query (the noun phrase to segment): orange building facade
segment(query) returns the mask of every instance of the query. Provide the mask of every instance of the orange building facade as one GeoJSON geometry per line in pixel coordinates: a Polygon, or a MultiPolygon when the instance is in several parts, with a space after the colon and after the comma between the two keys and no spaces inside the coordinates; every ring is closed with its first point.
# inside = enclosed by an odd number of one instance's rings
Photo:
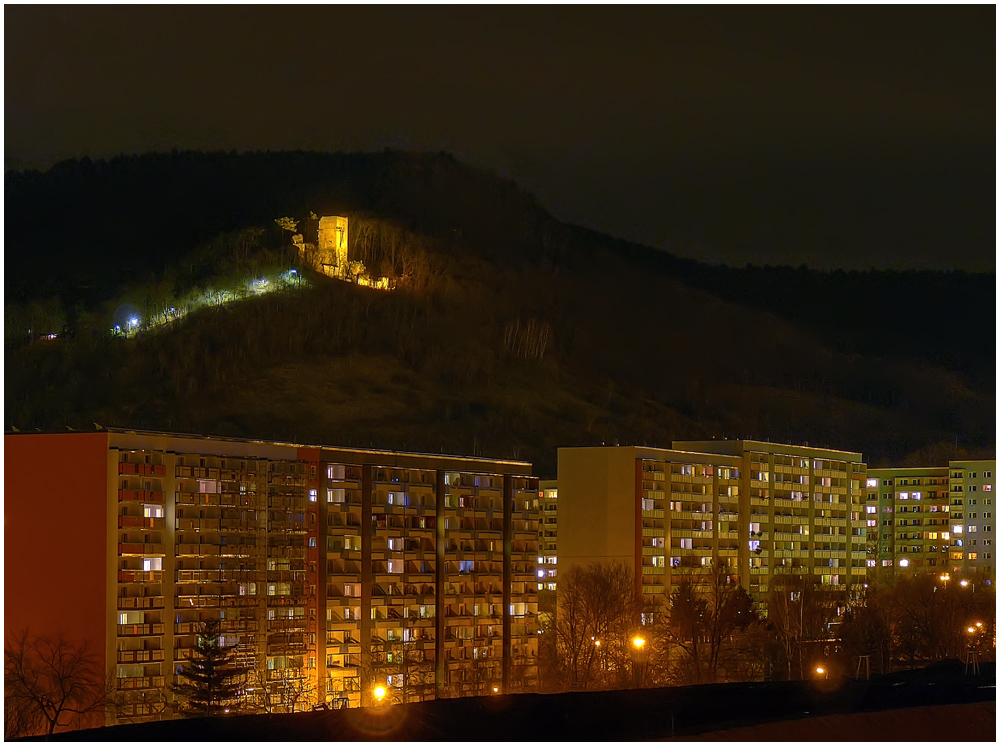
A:
{"type": "Polygon", "coordinates": [[[223,641],[248,671],[244,695],[279,711],[327,702],[341,707],[367,704],[372,686],[383,685],[395,702],[531,689],[537,679],[537,598],[534,580],[539,520],[538,483],[526,462],[346,449],[132,431],[111,430],[94,433],[5,435],[5,629],[29,628],[34,634],[62,634],[98,650],[103,667],[113,671],[126,702],[114,716],[131,720],[168,716],[167,689],[194,649],[199,622],[219,619],[223,641]]]}

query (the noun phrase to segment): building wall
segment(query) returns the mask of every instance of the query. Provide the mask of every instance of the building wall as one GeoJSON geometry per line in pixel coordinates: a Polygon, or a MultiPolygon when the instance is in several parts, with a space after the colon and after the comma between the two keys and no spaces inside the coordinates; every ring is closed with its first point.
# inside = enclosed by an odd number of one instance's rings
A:
{"type": "Polygon", "coordinates": [[[25,598],[27,613],[6,620],[65,618],[89,608],[85,619],[128,699],[126,715],[139,718],[159,717],[164,689],[193,652],[199,621],[219,619],[225,644],[235,648],[239,662],[261,673],[250,685],[267,689],[280,710],[297,691],[306,690],[305,702],[336,700],[359,706],[373,682],[388,684],[400,701],[531,688],[537,677],[537,595],[534,582],[539,511],[537,482],[526,463],[311,447],[113,430],[96,436],[8,436],[7,488],[7,525],[51,524],[53,512],[74,517],[43,557],[36,556],[38,543],[7,538],[8,600],[25,598]],[[53,463],[68,465],[80,487],[56,505],[30,502],[53,463]],[[21,553],[32,561],[30,579],[11,574],[21,553]],[[74,500],[83,494],[94,508],[83,512],[74,500]],[[63,589],[62,577],[83,579],[63,589]],[[65,546],[76,552],[67,566],[65,546]]]}
{"type": "Polygon", "coordinates": [[[575,565],[585,566],[594,561],[620,561],[634,567],[636,554],[637,505],[636,490],[636,449],[629,447],[616,448],[560,448],[558,452],[558,477],[560,501],[559,524],[559,561],[563,578],[575,565]]]}
{"type": "Polygon", "coordinates": [[[951,461],[948,467],[922,467],[875,469],[870,471],[867,487],[869,535],[870,578],[890,582],[896,578],[916,575],[921,573],[995,576],[994,544],[995,520],[992,495],[995,482],[995,461],[951,461]]]}
{"type": "Polygon", "coordinates": [[[542,513],[539,525],[538,541],[539,545],[538,553],[537,586],[539,591],[555,591],[558,574],[558,489],[557,480],[541,480],[539,484],[539,494],[541,502],[542,513]]]}
{"type": "Polygon", "coordinates": [[[950,556],[952,571],[967,575],[979,574],[995,578],[994,544],[995,518],[993,493],[994,489],[996,464],[995,460],[949,461],[949,473],[950,495],[952,499],[951,522],[953,545],[950,556]]]}
{"type": "Polygon", "coordinates": [[[851,585],[865,581],[866,566],[864,485],[866,470],[861,454],[753,441],[676,442],[673,449],[628,447],[559,449],[559,557],[563,569],[596,561],[622,560],[636,567],[637,584],[648,608],[662,608],[671,589],[684,579],[706,590],[714,568],[728,568],[727,575],[762,600],[776,577],[807,576],[822,588],[845,596],[851,585]]]}
{"type": "Polygon", "coordinates": [[[869,576],[873,580],[890,581],[900,576],[909,576],[925,572],[938,573],[947,571],[950,566],[949,550],[951,539],[949,522],[951,503],[947,467],[927,467],[923,468],[894,468],[869,470],[866,482],[866,512],[869,576]]]}
{"type": "MultiPolygon", "coordinates": [[[[85,643],[96,656],[101,671],[110,663],[106,655],[107,531],[105,506],[107,475],[106,467],[107,433],[67,434],[46,435],[5,435],[4,522],[4,629],[8,637],[27,627],[33,635],[53,637],[62,635],[75,644],[85,643]]],[[[101,717],[91,725],[104,724],[101,717]]]]}

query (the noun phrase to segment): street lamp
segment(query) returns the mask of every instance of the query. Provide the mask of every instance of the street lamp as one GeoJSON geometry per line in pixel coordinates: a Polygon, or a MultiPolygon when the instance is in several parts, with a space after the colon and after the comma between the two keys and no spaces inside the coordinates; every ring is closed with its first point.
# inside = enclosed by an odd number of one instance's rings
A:
{"type": "Polygon", "coordinates": [[[386,688],[380,685],[374,688],[373,694],[377,702],[381,703],[386,694],[386,688]]]}
{"type": "Polygon", "coordinates": [[[641,635],[637,634],[631,640],[632,650],[633,679],[635,686],[642,686],[645,678],[644,662],[643,658],[644,648],[646,641],[641,635]]]}

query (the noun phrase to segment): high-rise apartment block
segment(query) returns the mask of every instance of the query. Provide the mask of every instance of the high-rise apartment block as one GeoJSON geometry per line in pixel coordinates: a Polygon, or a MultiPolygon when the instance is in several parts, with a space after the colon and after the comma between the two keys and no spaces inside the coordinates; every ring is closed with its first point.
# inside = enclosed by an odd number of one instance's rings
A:
{"type": "Polygon", "coordinates": [[[193,653],[199,621],[220,620],[223,640],[277,702],[288,702],[290,692],[307,701],[360,705],[367,687],[381,682],[398,702],[531,688],[536,679],[537,627],[538,482],[525,462],[324,447],[119,430],[90,433],[5,435],[5,629],[29,628],[33,632],[87,640],[130,697],[124,714],[141,717],[155,712],[164,688],[193,653]]]}
{"type": "Polygon", "coordinates": [[[991,579],[995,576],[993,545],[995,526],[993,499],[995,460],[951,461],[947,467],[870,469],[866,484],[870,576],[885,581],[922,573],[976,575],[991,579]]]}
{"type": "Polygon", "coordinates": [[[559,559],[563,571],[595,561],[623,561],[635,569],[636,586],[647,608],[662,608],[669,592],[685,579],[706,591],[714,569],[724,568],[731,582],[738,582],[761,600],[777,577],[804,576],[826,590],[842,594],[866,580],[865,499],[866,466],[858,453],[745,440],[674,442],[672,449],[625,447],[561,448],[558,455],[559,559]]]}
{"type": "Polygon", "coordinates": [[[539,528],[539,539],[537,581],[537,587],[539,591],[556,591],[558,568],[557,524],[558,514],[558,492],[556,480],[541,480],[539,484],[539,495],[542,513],[539,528]]]}

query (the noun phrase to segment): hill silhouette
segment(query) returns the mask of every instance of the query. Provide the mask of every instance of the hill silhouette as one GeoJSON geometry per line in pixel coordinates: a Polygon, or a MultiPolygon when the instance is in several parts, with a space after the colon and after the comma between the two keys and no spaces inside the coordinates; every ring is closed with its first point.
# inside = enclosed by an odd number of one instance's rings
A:
{"type": "Polygon", "coordinates": [[[557,222],[513,183],[461,164],[447,154],[376,154],[255,153],[229,154],[174,153],[60,164],[48,172],[7,174],[5,183],[7,268],[5,425],[23,430],[106,425],[527,458],[542,476],[553,475],[556,447],[610,442],[667,445],[673,438],[754,437],[862,450],[873,464],[899,460],[920,449],[979,455],[994,447],[994,276],[927,272],[819,272],[802,268],[712,267],[557,222]],[[309,274],[307,286],[199,310],[174,323],[129,339],[110,337],[106,331],[122,308],[149,309],[207,287],[224,287],[267,267],[292,267],[296,256],[275,218],[292,215],[307,234],[316,228],[309,213],[349,215],[353,255],[399,284],[388,294],[309,274]],[[46,321],[71,332],[52,342],[33,341],[46,321]]]}

